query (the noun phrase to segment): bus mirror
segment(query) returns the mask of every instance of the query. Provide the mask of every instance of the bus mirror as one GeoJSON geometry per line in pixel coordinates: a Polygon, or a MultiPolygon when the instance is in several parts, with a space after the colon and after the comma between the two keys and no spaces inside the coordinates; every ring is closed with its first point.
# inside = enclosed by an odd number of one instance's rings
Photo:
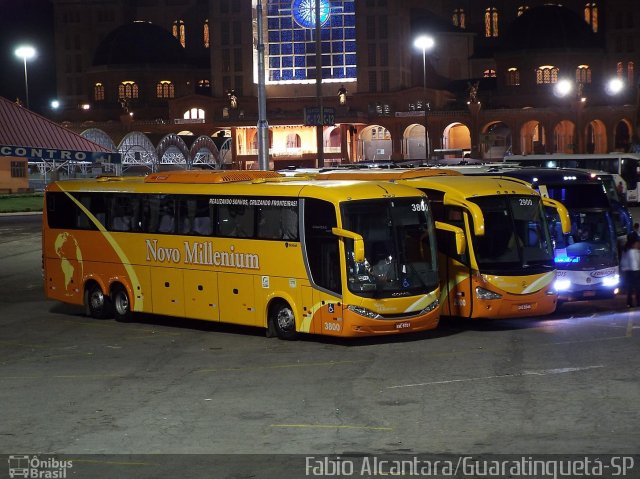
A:
{"type": "Polygon", "coordinates": [[[363,263],[365,259],[364,239],[361,235],[351,231],[340,228],[334,227],[332,229],[332,233],[337,236],[344,238],[348,238],[353,240],[354,244],[354,261],[357,263],[363,263]]]}
{"type": "Polygon", "coordinates": [[[568,211],[566,207],[560,202],[547,197],[542,197],[543,205],[555,209],[560,219],[563,234],[569,234],[571,231],[571,225],[570,216],[568,211]]]}
{"type": "Polygon", "coordinates": [[[443,201],[444,205],[449,206],[455,206],[462,207],[470,213],[473,219],[474,234],[477,236],[483,236],[485,233],[485,228],[484,217],[482,211],[478,205],[460,198],[453,197],[449,194],[445,194],[443,201]]]}
{"type": "Polygon", "coordinates": [[[445,223],[436,220],[435,224],[436,228],[440,230],[449,232],[455,234],[456,252],[459,255],[463,255],[466,251],[466,238],[464,232],[461,228],[445,223]]]}

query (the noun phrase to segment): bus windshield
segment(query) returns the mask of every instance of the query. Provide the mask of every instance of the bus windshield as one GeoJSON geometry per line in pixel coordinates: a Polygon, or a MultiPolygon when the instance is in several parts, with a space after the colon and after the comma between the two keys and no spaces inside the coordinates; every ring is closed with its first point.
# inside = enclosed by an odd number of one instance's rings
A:
{"type": "Polygon", "coordinates": [[[555,239],[556,263],[583,263],[591,258],[599,262],[604,258],[612,258],[616,253],[615,236],[611,232],[612,227],[609,214],[603,211],[571,211],[572,232],[567,235],[558,235],[555,239]]]}
{"type": "Polygon", "coordinates": [[[354,263],[353,240],[345,239],[348,270],[348,286],[351,292],[361,296],[378,298],[415,295],[422,291],[435,289],[438,283],[437,260],[432,219],[426,198],[400,198],[389,200],[365,200],[346,203],[342,207],[343,227],[364,237],[365,251],[365,259],[363,263],[354,263]]]}
{"type": "Polygon", "coordinates": [[[485,234],[481,236],[472,235],[473,246],[479,270],[489,272],[521,271],[523,267],[537,267],[543,270],[553,268],[553,252],[546,221],[541,204],[540,198],[536,196],[488,196],[471,199],[482,209],[485,221],[485,234]]]}
{"type": "Polygon", "coordinates": [[[563,203],[568,209],[577,208],[597,208],[608,209],[610,205],[606,192],[602,183],[593,183],[568,183],[556,185],[552,184],[540,185],[540,192],[546,191],[549,197],[563,203]]]}

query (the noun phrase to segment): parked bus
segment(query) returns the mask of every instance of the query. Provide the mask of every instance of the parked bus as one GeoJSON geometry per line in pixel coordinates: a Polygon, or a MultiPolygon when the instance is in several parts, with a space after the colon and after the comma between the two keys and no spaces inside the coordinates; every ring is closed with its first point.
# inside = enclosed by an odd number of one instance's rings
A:
{"type": "Polygon", "coordinates": [[[499,174],[528,181],[538,190],[543,197],[549,197],[561,202],[568,208],[571,219],[571,232],[563,235],[556,226],[557,219],[551,212],[549,220],[551,236],[555,246],[555,260],[558,270],[558,279],[556,284],[561,300],[574,300],[598,298],[611,298],[618,292],[619,278],[617,238],[608,197],[602,181],[595,176],[580,170],[560,168],[529,168],[469,167],[461,171],[468,175],[494,175],[499,174]]]}
{"type": "Polygon", "coordinates": [[[640,171],[640,154],[615,152],[606,154],[561,154],[557,153],[551,154],[513,155],[504,157],[505,162],[516,163],[522,166],[578,168],[601,171],[620,175],[626,183],[626,199],[628,203],[638,203],[640,199],[638,188],[638,182],[640,171]]]}
{"type": "Polygon", "coordinates": [[[301,332],[337,336],[357,336],[395,334],[436,328],[440,314],[437,260],[432,217],[425,194],[405,186],[359,182],[318,182],[284,178],[274,172],[181,172],[155,173],[144,178],[118,177],[52,182],[46,190],[43,220],[43,262],[46,297],[84,306],[87,314],[94,317],[114,316],[119,320],[129,320],[134,311],[260,327],[286,340],[301,332]]]}
{"type": "Polygon", "coordinates": [[[557,294],[553,286],[556,278],[552,243],[542,204],[556,209],[564,230],[570,231],[569,217],[566,208],[552,199],[543,198],[525,182],[516,179],[483,177],[465,177],[460,173],[445,169],[411,169],[388,171],[352,171],[321,173],[315,179],[368,179],[385,180],[417,188],[428,194],[436,223],[438,242],[442,314],[467,318],[506,318],[548,314],[556,310],[557,294]],[[456,234],[465,238],[466,248],[462,251],[456,249],[456,234]]]}

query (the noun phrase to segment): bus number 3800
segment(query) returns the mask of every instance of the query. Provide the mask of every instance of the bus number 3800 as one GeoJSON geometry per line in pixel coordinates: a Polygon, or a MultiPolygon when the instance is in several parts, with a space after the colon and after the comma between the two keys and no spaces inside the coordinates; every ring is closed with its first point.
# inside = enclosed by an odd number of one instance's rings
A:
{"type": "Polygon", "coordinates": [[[341,327],[340,328],[340,324],[336,323],[332,323],[326,322],[324,324],[324,329],[328,331],[340,331],[341,327]]]}

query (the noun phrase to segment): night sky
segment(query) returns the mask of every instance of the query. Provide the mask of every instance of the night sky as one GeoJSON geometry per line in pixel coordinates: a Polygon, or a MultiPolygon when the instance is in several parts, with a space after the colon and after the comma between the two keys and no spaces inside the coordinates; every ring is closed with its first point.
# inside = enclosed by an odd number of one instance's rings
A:
{"type": "Polygon", "coordinates": [[[36,49],[37,55],[27,63],[29,94],[30,105],[31,109],[40,113],[46,114],[51,100],[56,96],[54,51],[53,44],[53,6],[49,0],[0,0],[0,96],[14,101],[19,97],[24,103],[25,95],[24,72],[24,62],[13,53],[19,44],[28,43],[36,49]]]}

